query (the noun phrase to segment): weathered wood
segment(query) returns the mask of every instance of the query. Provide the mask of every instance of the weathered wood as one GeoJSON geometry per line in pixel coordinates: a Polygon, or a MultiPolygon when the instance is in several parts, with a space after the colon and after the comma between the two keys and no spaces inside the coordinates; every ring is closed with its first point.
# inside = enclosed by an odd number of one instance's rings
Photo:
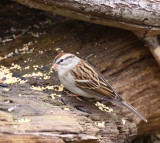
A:
{"type": "Polygon", "coordinates": [[[98,1],[100,0],[44,0],[46,1],[40,0],[13,0],[29,7],[49,11],[55,14],[57,14],[75,19],[77,19],[94,23],[109,26],[121,28],[133,31],[141,31],[142,36],[151,36],[160,34],[160,1],[158,0],[153,1],[151,0],[144,0],[138,1],[140,0],[128,1],[123,1],[107,0],[109,1],[104,0],[98,1]]]}
{"type": "Polygon", "coordinates": [[[160,47],[159,43],[158,36],[147,36],[141,35],[143,34],[139,31],[140,32],[135,31],[137,32],[132,32],[145,43],[145,46],[147,46],[151,52],[158,63],[160,66],[160,47]]]}
{"type": "MultiPolygon", "coordinates": [[[[1,103],[0,120],[0,132],[3,133],[4,138],[1,136],[0,143],[4,143],[7,137],[7,141],[18,142],[19,139],[26,142],[31,140],[35,142],[39,140],[46,140],[46,142],[54,142],[56,141],[62,143],[64,139],[69,141],[78,140],[97,140],[97,138],[92,135],[87,135],[83,134],[84,129],[78,122],[78,118],[70,111],[66,111],[55,105],[53,100],[48,98],[48,95],[40,92],[36,92],[29,89],[29,86],[25,84],[21,86],[18,85],[10,88],[11,91],[6,94],[1,90],[1,95],[0,99],[1,103]],[[13,111],[7,113],[8,107],[16,107],[13,111]],[[11,102],[10,104],[3,103],[7,100],[11,102]],[[22,93],[22,97],[18,97],[18,93],[22,93]],[[29,120],[22,122],[19,121],[23,119],[29,120]],[[14,96],[12,91],[12,90],[14,90],[14,96]]],[[[90,126],[90,132],[94,132],[94,127],[90,126]]]]}
{"type": "Polygon", "coordinates": [[[17,143],[20,141],[28,142],[31,141],[33,142],[42,141],[54,143],[57,141],[59,143],[63,143],[63,141],[78,142],[98,143],[99,141],[112,143],[118,141],[131,140],[135,137],[137,130],[134,122],[126,121],[125,125],[122,124],[121,117],[114,116],[112,113],[108,113],[98,110],[98,108],[90,102],[86,101],[79,103],[79,100],[71,98],[65,98],[67,105],[64,105],[56,100],[49,98],[48,99],[48,95],[41,92],[37,92],[29,89],[30,85],[24,84],[22,85],[10,86],[10,91],[4,93],[4,91],[1,87],[0,92],[1,93],[0,100],[0,109],[1,107],[0,116],[0,143],[12,141],[13,143],[17,143]],[[83,112],[76,110],[75,106],[83,106],[86,112],[83,112]],[[95,123],[100,123],[105,121],[105,126],[99,126],[95,123]],[[12,112],[7,110],[12,107],[15,107],[12,112]],[[124,136],[132,136],[132,138],[128,139],[124,136]],[[66,108],[71,110],[63,110],[66,108]],[[21,96],[18,96],[20,92],[21,96]],[[7,100],[9,103],[7,104],[7,100]]]}
{"type": "Polygon", "coordinates": [[[160,66],[160,47],[159,42],[157,36],[153,36],[155,37],[148,37],[144,38],[145,43],[147,43],[150,50],[153,55],[157,61],[160,66]]]}
{"type": "Polygon", "coordinates": [[[30,134],[28,135],[24,134],[26,135],[22,134],[8,134],[8,135],[4,133],[5,134],[0,134],[0,143],[21,143],[19,142],[24,143],[45,143],[43,142],[52,143],[63,143],[65,142],[61,139],[57,137],[50,137],[48,140],[48,136],[36,134],[34,135],[30,134]]]}
{"type": "MultiPolygon", "coordinates": [[[[120,1],[110,0],[108,1],[104,0],[98,1],[100,0],[44,0],[46,1],[40,0],[12,0],[27,6],[52,12],[52,13],[57,14],[75,19],[86,21],[90,22],[107,26],[117,27],[120,28],[130,30],[135,33],[138,33],[139,37],[145,38],[146,37],[155,36],[160,34],[160,1],[158,0],[153,1],[151,0],[144,0],[138,1],[140,0],[128,1],[120,1]]],[[[159,49],[158,47],[156,51],[151,48],[150,49],[155,58],[158,62],[159,64],[159,49]]]]}
{"type": "MultiPolygon", "coordinates": [[[[32,41],[33,45],[28,46],[30,50],[34,47],[33,53],[16,54],[6,59],[0,60],[0,64],[8,67],[9,68],[13,62],[20,65],[23,69],[27,66],[33,67],[35,65],[51,66],[53,59],[57,54],[57,49],[76,54],[84,59],[92,54],[88,60],[92,64],[105,76],[114,88],[126,101],[130,103],[142,114],[148,119],[149,123],[140,122],[140,120],[126,108],[121,109],[117,106],[106,104],[113,109],[114,113],[101,112],[92,102],[85,99],[81,102],[71,97],[65,97],[66,94],[52,90],[39,92],[30,89],[32,85],[37,86],[45,86],[49,85],[60,84],[54,71],[50,79],[46,80],[38,78],[28,78],[28,83],[22,84],[9,85],[7,92],[4,88],[0,87],[0,134],[4,136],[3,140],[0,140],[1,142],[13,140],[13,143],[17,142],[16,138],[12,139],[15,136],[21,139],[26,138],[30,138],[36,141],[40,139],[46,139],[46,142],[54,142],[54,138],[60,142],[67,141],[76,142],[106,142],[110,143],[119,142],[130,142],[137,135],[145,135],[159,131],[160,127],[159,120],[160,122],[160,96],[160,69],[147,48],[145,48],[141,42],[137,40],[135,36],[130,32],[118,29],[101,26],[72,20],[57,18],[56,17],[50,18],[54,23],[51,25],[40,26],[36,28],[37,26],[30,25],[26,20],[31,19],[31,15],[26,16],[26,18],[22,17],[21,20],[17,21],[19,25],[27,26],[27,25],[32,27],[32,34],[30,30],[17,39],[7,42],[3,45],[1,44],[0,54],[1,58],[11,52],[15,52],[15,49],[20,49],[27,43],[32,41]],[[53,93],[62,94],[67,105],[63,105],[58,97],[54,100],[47,96],[53,93]],[[17,121],[27,118],[31,120],[22,123],[17,121]],[[77,110],[77,106],[84,107],[84,112],[77,110]],[[8,112],[8,108],[16,106],[16,107],[12,112],[8,112]],[[45,34],[39,34],[39,37],[34,37],[36,32],[45,34]],[[101,123],[104,122],[104,126],[98,126],[98,123],[101,123]],[[122,119],[126,119],[124,125],[122,119]],[[69,108],[71,110],[65,110],[65,108],[69,108]],[[32,61],[27,60],[32,58],[32,61]]],[[[30,70],[14,71],[20,75],[33,72],[33,68],[28,69],[30,70]]],[[[33,13],[33,21],[39,17],[41,19],[42,15],[36,13],[35,17],[33,13]]],[[[21,13],[26,8],[23,8],[17,12],[21,13]]],[[[7,10],[11,11],[12,10],[9,6],[7,10]]],[[[12,21],[16,22],[12,15],[12,21]]],[[[5,38],[5,31],[4,33],[4,40],[5,38]]],[[[16,4],[14,8],[16,10],[16,4]]],[[[3,20],[5,21],[6,16],[3,20]]]]}

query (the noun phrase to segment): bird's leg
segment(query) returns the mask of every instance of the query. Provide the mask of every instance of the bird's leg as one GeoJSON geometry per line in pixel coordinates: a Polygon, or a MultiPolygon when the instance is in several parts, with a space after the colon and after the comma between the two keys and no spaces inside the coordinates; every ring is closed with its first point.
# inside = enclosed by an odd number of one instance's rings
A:
{"type": "Polygon", "coordinates": [[[78,100],[82,102],[82,101],[84,101],[77,96],[81,96],[76,94],[71,93],[68,91],[64,91],[67,95],[68,96],[72,97],[76,97],[78,100]]]}
{"type": "Polygon", "coordinates": [[[79,96],[80,95],[72,94],[68,94],[68,96],[75,97],[77,97],[75,98],[82,102],[83,100],[77,96],[79,96]]]}

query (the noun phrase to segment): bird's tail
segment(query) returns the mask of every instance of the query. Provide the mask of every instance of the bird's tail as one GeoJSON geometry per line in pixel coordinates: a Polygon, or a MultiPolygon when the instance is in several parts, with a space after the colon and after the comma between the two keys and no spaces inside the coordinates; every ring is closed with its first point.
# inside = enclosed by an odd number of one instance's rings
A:
{"type": "Polygon", "coordinates": [[[122,100],[122,104],[126,107],[133,112],[139,117],[146,122],[148,122],[147,119],[142,116],[133,106],[123,101],[122,100]]]}

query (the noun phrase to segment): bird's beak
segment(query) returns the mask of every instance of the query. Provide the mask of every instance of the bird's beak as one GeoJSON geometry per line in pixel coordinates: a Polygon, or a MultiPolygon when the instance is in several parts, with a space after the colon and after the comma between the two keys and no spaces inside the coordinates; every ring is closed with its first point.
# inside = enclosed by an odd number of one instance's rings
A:
{"type": "Polygon", "coordinates": [[[54,69],[58,68],[57,67],[57,64],[53,64],[53,67],[52,65],[51,70],[54,69]]]}

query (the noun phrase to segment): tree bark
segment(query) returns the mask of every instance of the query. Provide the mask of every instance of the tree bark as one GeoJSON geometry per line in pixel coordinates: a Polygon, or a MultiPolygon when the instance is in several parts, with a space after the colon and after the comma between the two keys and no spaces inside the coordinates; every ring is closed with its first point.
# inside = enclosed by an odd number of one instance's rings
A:
{"type": "Polygon", "coordinates": [[[9,68],[15,63],[22,67],[22,71],[18,69],[11,71],[17,73],[21,76],[34,72],[41,69],[41,65],[50,67],[53,60],[56,55],[58,50],[72,53],[84,59],[89,56],[88,61],[97,68],[110,83],[113,87],[127,102],[131,104],[143,115],[148,119],[148,124],[141,121],[131,112],[127,109],[107,103],[106,105],[114,110],[111,112],[105,112],[98,109],[95,105],[95,101],[90,101],[86,99],[82,102],[72,97],[67,97],[65,93],[51,89],[53,90],[36,91],[32,89],[32,86],[37,86],[60,85],[58,78],[55,72],[51,75],[50,79],[44,80],[43,77],[27,78],[28,82],[23,84],[16,83],[7,87],[7,91],[5,87],[0,87],[0,142],[11,142],[16,143],[20,140],[26,143],[30,141],[49,142],[59,142],[61,143],[69,141],[75,143],[90,142],[101,143],[130,142],[138,135],[145,135],[160,131],[160,126],[160,95],[160,70],[149,51],[131,32],[113,28],[106,27],[98,25],[50,16],[50,19],[54,22],[50,25],[44,23],[47,23],[41,20],[42,17],[46,18],[48,14],[35,13],[24,7],[20,8],[16,5],[0,9],[2,11],[8,10],[10,16],[4,16],[1,25],[6,26],[6,21],[12,21],[15,27],[18,26],[13,34],[10,30],[13,25],[4,32],[3,42],[8,38],[4,37],[8,36],[6,31],[8,31],[16,36],[16,32],[20,33],[27,29],[21,36],[9,42],[1,43],[0,64],[9,68]],[[66,105],[58,97],[53,100],[50,96],[51,93],[62,94],[66,105]],[[28,51],[22,54],[20,50],[30,42],[33,44],[28,45],[28,51]],[[4,57],[11,52],[14,54],[6,59],[4,57]],[[18,13],[22,14],[18,21],[16,17],[18,13]],[[32,68],[36,65],[39,65],[36,71],[32,68]],[[30,69],[24,69],[30,65],[30,69]],[[33,52],[28,52],[33,48],[33,52]],[[19,54],[15,53],[18,50],[19,54]]]}
{"type": "MultiPolygon", "coordinates": [[[[100,0],[44,0],[46,1],[40,0],[13,0],[29,7],[49,11],[55,14],[58,14],[67,17],[71,18],[90,22],[107,26],[110,26],[124,29],[129,30],[139,36],[144,42],[146,37],[152,37],[160,34],[160,1],[158,0],[144,0],[138,1],[140,0],[128,1],[122,1],[110,0],[108,1],[104,0],[98,1],[100,0]]],[[[160,63],[160,55],[158,51],[159,51],[159,47],[158,50],[153,50],[152,51],[153,47],[149,47],[156,60],[160,63]]]]}
{"type": "Polygon", "coordinates": [[[52,13],[57,14],[75,19],[77,19],[94,23],[109,26],[121,28],[133,31],[140,31],[143,36],[152,36],[160,34],[160,4],[159,0],[151,1],[153,0],[144,0],[138,1],[140,0],[128,1],[120,1],[110,0],[108,1],[104,0],[98,1],[100,0],[44,0],[46,1],[40,0],[13,0],[27,6],[28,6],[32,8],[35,8],[52,12],[52,13]]]}

